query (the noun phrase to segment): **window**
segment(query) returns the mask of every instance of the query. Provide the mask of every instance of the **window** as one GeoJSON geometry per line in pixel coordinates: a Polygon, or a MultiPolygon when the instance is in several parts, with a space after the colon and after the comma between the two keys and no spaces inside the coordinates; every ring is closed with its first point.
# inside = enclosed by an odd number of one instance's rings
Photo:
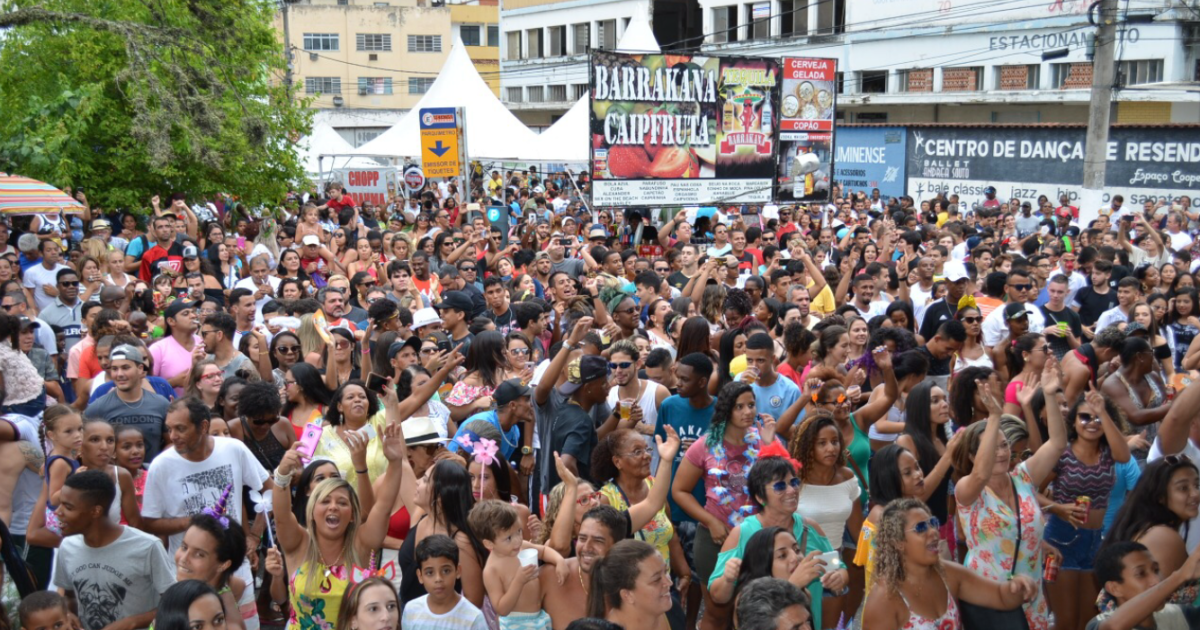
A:
{"type": "Polygon", "coordinates": [[[818,6],[817,33],[822,34],[827,34],[840,33],[844,31],[845,21],[845,2],[842,0],[832,0],[828,2],[820,2],[818,6]]]}
{"type": "Polygon", "coordinates": [[[392,51],[391,34],[366,34],[360,33],[356,35],[356,47],[357,51],[377,52],[388,52],[392,51]]]}
{"type": "Polygon", "coordinates": [[[573,94],[572,99],[577,100],[589,94],[589,84],[584,83],[582,84],[577,84],[573,85],[573,94]]]}
{"type": "Polygon", "coordinates": [[[508,87],[506,89],[507,101],[513,103],[519,103],[523,102],[523,98],[522,87],[508,87]]]}
{"type": "Polygon", "coordinates": [[[808,0],[784,0],[781,4],[780,24],[781,28],[781,36],[786,37],[790,36],[799,37],[808,35],[808,0]]]}
{"type": "Polygon", "coordinates": [[[615,19],[598,22],[598,46],[606,50],[615,50],[617,39],[617,27],[615,19]]]}
{"type": "Polygon", "coordinates": [[[1126,86],[1161,82],[1163,78],[1163,60],[1132,60],[1130,61],[1122,61],[1118,64],[1117,75],[1117,85],[1126,86]]]}
{"type": "Polygon", "coordinates": [[[750,38],[758,40],[769,39],[771,27],[771,6],[769,2],[759,2],[748,6],[751,20],[750,25],[750,38]]]}
{"type": "Polygon", "coordinates": [[[1036,64],[1029,65],[1012,65],[998,66],[996,70],[996,89],[1004,91],[1037,89],[1039,87],[1040,65],[1036,64]]]}
{"type": "Polygon", "coordinates": [[[1092,80],[1092,63],[1056,63],[1051,65],[1051,89],[1090,89],[1092,80]]]}
{"type": "Polygon", "coordinates": [[[393,94],[392,77],[360,77],[358,80],[359,95],[389,95],[393,94]]]}
{"type": "Polygon", "coordinates": [[[338,77],[305,77],[305,90],[306,94],[341,94],[341,79],[338,77]]]}
{"type": "Polygon", "coordinates": [[[566,53],[566,27],[551,27],[548,29],[549,39],[549,57],[555,57],[564,56],[566,53]]]}
{"type": "Polygon", "coordinates": [[[737,6],[731,6],[729,7],[720,7],[712,9],[713,13],[713,24],[712,43],[721,43],[734,42],[738,40],[737,31],[738,22],[737,17],[737,6]]]}
{"type": "Polygon", "coordinates": [[[500,39],[499,34],[499,27],[496,25],[489,25],[487,28],[487,35],[488,39],[487,46],[492,47],[499,47],[499,43],[500,39]]]}
{"type": "Polygon", "coordinates": [[[567,101],[567,86],[563,85],[551,85],[548,89],[549,98],[548,100],[552,102],[563,102],[567,101]]]}
{"type": "Polygon", "coordinates": [[[942,92],[948,92],[977,91],[983,89],[983,67],[968,67],[966,68],[944,68],[942,76],[942,92]]]}
{"type": "Polygon", "coordinates": [[[482,46],[481,31],[481,26],[477,25],[460,25],[459,29],[461,38],[465,46],[482,46]]]}
{"type": "Polygon", "coordinates": [[[933,92],[933,69],[910,69],[908,70],[902,70],[898,73],[899,83],[898,89],[902,92],[933,92]]]}
{"type": "Polygon", "coordinates": [[[507,39],[506,60],[519,60],[523,58],[522,53],[522,31],[513,31],[507,33],[507,39]]]}
{"type": "Polygon", "coordinates": [[[863,71],[859,73],[860,78],[858,91],[861,93],[886,93],[887,89],[887,70],[879,71],[863,71]]]}
{"type": "Polygon", "coordinates": [[[441,35],[408,35],[408,52],[429,52],[438,53],[442,52],[441,35]]]}
{"type": "Polygon", "coordinates": [[[586,54],[590,43],[590,24],[577,24],[573,26],[574,34],[574,41],[573,54],[586,54]]]}
{"type": "Polygon", "coordinates": [[[541,29],[529,29],[525,31],[526,35],[526,39],[528,46],[527,59],[543,58],[542,37],[542,33],[541,29]]]}
{"type": "Polygon", "coordinates": [[[339,51],[339,34],[304,33],[303,40],[304,50],[309,51],[339,51]]]}
{"type": "Polygon", "coordinates": [[[544,90],[543,86],[528,86],[528,102],[533,103],[540,103],[545,101],[544,96],[544,90]]]}
{"type": "MultiPolygon", "coordinates": [[[[408,94],[425,94],[432,86],[436,78],[425,77],[427,78],[412,78],[408,79],[408,94]]],[[[390,85],[388,94],[390,92],[390,85]]]]}

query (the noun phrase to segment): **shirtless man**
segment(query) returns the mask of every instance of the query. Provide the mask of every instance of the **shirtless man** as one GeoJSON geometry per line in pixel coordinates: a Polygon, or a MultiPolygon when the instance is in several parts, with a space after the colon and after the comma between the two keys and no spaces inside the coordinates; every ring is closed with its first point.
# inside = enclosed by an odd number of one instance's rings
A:
{"type": "Polygon", "coordinates": [[[1091,343],[1081,345],[1064,356],[1061,366],[1064,377],[1064,392],[1066,401],[1071,405],[1087,388],[1088,384],[1097,385],[1100,368],[1117,356],[1126,334],[1115,326],[1110,326],[1098,332],[1091,343]]]}
{"type": "MultiPolygon", "coordinates": [[[[586,617],[591,581],[591,570],[595,563],[606,555],[613,545],[627,537],[628,528],[626,515],[607,505],[600,505],[589,510],[583,518],[576,541],[576,557],[566,559],[568,577],[560,586],[555,573],[555,567],[546,565],[541,568],[539,576],[543,599],[542,607],[550,616],[553,630],[564,630],[572,621],[586,617]]],[[[563,501],[563,508],[573,505],[574,501],[563,501]]],[[[573,497],[573,488],[569,487],[567,497],[573,497]]],[[[568,527],[573,520],[573,516],[565,521],[568,527]]],[[[563,521],[564,515],[560,514],[559,520],[563,521]]]]}

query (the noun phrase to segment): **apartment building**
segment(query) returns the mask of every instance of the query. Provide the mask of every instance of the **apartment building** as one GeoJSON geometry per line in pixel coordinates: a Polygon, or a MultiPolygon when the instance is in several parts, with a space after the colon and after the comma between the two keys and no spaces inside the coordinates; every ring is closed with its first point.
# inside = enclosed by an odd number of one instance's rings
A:
{"type": "Polygon", "coordinates": [[[291,52],[291,79],[300,89],[300,93],[311,98],[319,120],[327,122],[355,147],[363,145],[393,125],[416,104],[433,83],[456,38],[461,38],[477,69],[497,94],[499,89],[499,21],[497,0],[474,0],[454,4],[437,0],[301,0],[284,3],[276,16],[276,26],[291,52]]]}

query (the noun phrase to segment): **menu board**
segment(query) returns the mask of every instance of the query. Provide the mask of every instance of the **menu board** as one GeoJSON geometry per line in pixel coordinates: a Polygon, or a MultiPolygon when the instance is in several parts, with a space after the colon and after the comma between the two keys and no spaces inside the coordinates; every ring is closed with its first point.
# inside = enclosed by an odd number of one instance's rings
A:
{"type": "Polygon", "coordinates": [[[836,101],[836,60],[815,58],[784,58],[783,62],[781,97],[779,113],[779,150],[777,156],[777,181],[776,202],[781,203],[816,203],[829,201],[833,162],[833,131],[836,101]]]}

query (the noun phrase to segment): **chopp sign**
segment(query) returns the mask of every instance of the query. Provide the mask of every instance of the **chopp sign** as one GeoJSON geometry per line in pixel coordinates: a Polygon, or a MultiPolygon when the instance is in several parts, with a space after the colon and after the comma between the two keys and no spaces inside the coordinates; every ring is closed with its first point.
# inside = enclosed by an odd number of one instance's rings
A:
{"type": "Polygon", "coordinates": [[[377,169],[337,169],[332,172],[332,178],[343,183],[346,191],[360,206],[364,201],[368,201],[377,206],[386,206],[389,202],[389,187],[394,189],[396,178],[396,169],[392,167],[381,167],[377,169]]]}

